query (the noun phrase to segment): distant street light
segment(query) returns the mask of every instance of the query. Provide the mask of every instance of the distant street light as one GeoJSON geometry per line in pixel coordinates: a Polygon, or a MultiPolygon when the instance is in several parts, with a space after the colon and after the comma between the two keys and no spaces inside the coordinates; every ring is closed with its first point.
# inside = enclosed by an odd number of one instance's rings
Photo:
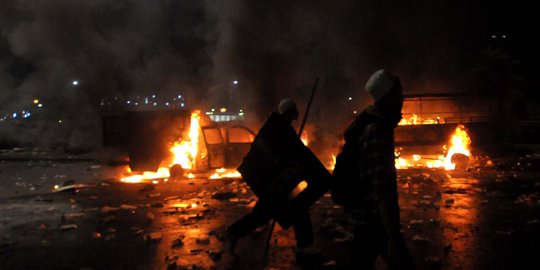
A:
{"type": "Polygon", "coordinates": [[[79,83],[80,82],[76,80],[75,79],[72,83],[73,86],[77,86],[79,83]]]}
{"type": "MultiPolygon", "coordinates": [[[[233,87],[229,86],[228,87],[228,109],[232,111],[233,109],[233,87]]],[[[237,80],[233,80],[232,82],[234,86],[238,85],[239,81],[237,80]]]]}

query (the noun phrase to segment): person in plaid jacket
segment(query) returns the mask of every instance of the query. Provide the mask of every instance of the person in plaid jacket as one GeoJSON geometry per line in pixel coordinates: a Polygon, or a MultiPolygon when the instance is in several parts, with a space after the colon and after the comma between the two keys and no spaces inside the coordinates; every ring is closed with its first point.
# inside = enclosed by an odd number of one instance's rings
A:
{"type": "Polygon", "coordinates": [[[372,269],[378,254],[386,261],[389,269],[414,269],[414,265],[400,230],[400,219],[397,186],[397,175],[395,167],[394,142],[394,129],[401,120],[401,112],[403,105],[403,93],[399,78],[384,69],[375,72],[367,82],[365,88],[375,102],[361,113],[346,130],[344,134],[345,140],[354,142],[356,177],[349,177],[349,187],[360,186],[364,190],[358,190],[356,194],[344,195],[350,197],[344,199],[344,207],[349,216],[350,224],[354,237],[352,254],[354,269],[372,269]]]}

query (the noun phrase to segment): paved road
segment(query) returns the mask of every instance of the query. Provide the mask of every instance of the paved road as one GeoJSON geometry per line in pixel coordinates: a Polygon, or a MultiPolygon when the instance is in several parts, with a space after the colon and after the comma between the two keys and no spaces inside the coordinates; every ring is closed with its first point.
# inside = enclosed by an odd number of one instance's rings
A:
{"type": "MultiPolygon", "coordinates": [[[[120,166],[112,167],[87,161],[36,161],[13,160],[0,163],[0,269],[166,269],[175,264],[178,269],[224,269],[229,258],[222,255],[222,245],[212,234],[249,211],[255,199],[247,187],[238,179],[224,179],[210,180],[202,176],[196,179],[171,179],[155,184],[126,184],[117,182],[125,168],[120,166]],[[55,184],[61,185],[69,180],[86,185],[76,191],[50,192],[55,184]]],[[[540,269],[540,248],[537,244],[540,239],[540,188],[537,172],[518,170],[486,168],[464,172],[448,172],[440,170],[399,170],[399,188],[403,232],[419,269],[540,269]]],[[[341,209],[333,205],[326,195],[312,209],[317,242],[322,248],[329,268],[342,269],[346,267],[348,259],[347,225],[341,209]]],[[[293,258],[294,236],[292,230],[285,231],[276,226],[271,243],[267,266],[264,262],[264,228],[239,242],[240,263],[236,269],[297,269],[293,258]]],[[[384,263],[378,260],[377,269],[385,269],[384,263]]]]}

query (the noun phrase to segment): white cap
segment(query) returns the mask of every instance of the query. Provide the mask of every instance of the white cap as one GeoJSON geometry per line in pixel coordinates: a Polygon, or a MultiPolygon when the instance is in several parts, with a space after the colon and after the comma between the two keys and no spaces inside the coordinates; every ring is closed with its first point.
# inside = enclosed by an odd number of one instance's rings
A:
{"type": "Polygon", "coordinates": [[[296,108],[296,105],[293,100],[289,99],[290,98],[286,98],[281,100],[278,106],[278,111],[280,114],[284,114],[287,111],[293,108],[296,108]]]}
{"type": "Polygon", "coordinates": [[[365,88],[369,95],[376,101],[378,100],[390,92],[396,81],[397,77],[392,74],[388,71],[384,69],[380,69],[373,73],[367,82],[365,88]]]}

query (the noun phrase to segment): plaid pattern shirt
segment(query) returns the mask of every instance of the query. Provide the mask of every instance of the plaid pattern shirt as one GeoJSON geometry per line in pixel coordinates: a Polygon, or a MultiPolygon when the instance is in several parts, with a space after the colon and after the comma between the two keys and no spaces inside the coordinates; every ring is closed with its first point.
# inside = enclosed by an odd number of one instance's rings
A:
{"type": "Polygon", "coordinates": [[[397,207],[397,176],[395,166],[394,139],[393,126],[384,122],[382,121],[368,124],[363,130],[358,137],[359,143],[359,160],[361,179],[368,181],[367,186],[369,187],[365,196],[361,196],[356,207],[346,208],[349,218],[349,223],[351,231],[358,226],[378,218],[378,211],[377,207],[378,203],[381,199],[389,199],[395,202],[397,207]]]}

